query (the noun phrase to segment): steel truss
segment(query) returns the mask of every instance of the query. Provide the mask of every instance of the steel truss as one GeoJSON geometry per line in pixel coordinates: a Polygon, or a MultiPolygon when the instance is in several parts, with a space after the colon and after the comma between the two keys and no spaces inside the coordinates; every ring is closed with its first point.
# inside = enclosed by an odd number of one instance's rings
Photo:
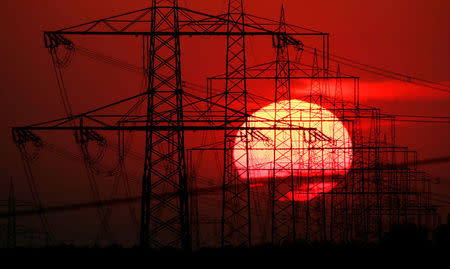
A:
{"type": "MultiPolygon", "coordinates": [[[[247,120],[246,102],[245,72],[239,72],[245,65],[245,36],[274,36],[292,43],[298,42],[293,36],[325,34],[291,26],[291,32],[282,35],[270,28],[278,26],[275,22],[243,13],[242,1],[230,1],[228,14],[215,16],[179,7],[177,1],[165,1],[158,3],[154,0],[151,7],[144,9],[59,30],[44,33],[46,47],[51,51],[56,65],[65,65],[67,59],[62,60],[57,58],[55,52],[60,46],[73,51],[73,43],[66,37],[72,35],[97,35],[144,36],[146,64],[144,68],[148,74],[148,88],[146,92],[79,115],[73,115],[60,71],[56,70],[60,90],[67,117],[56,120],[19,128],[14,128],[13,132],[18,135],[35,130],[70,130],[74,131],[86,160],[86,166],[94,194],[94,199],[100,200],[90,164],[90,158],[87,146],[87,141],[98,141],[102,139],[95,131],[134,130],[146,132],[146,151],[142,191],[140,245],[153,247],[172,246],[190,248],[189,210],[187,192],[186,165],[184,143],[184,132],[191,130],[224,130],[226,145],[224,153],[224,183],[223,223],[222,240],[223,244],[251,244],[251,236],[249,190],[248,184],[240,185],[240,178],[233,169],[232,149],[235,131],[247,120]],[[206,100],[184,93],[181,84],[180,55],[180,36],[208,36],[227,36],[227,86],[224,95],[226,100],[224,108],[225,114],[222,119],[212,124],[201,110],[189,115],[183,112],[206,100]],[[134,104],[129,112],[144,102],[144,98],[147,102],[147,116],[115,115],[101,114],[104,110],[125,103],[134,104]],[[160,189],[173,188],[174,193],[171,197],[162,199],[158,194],[160,189]],[[210,124],[201,126],[191,124],[204,121],[210,124]],[[236,208],[235,204],[237,200],[242,200],[241,208],[236,208]],[[240,217],[242,222],[236,221],[240,217]]],[[[108,215],[99,203],[99,212],[103,230],[108,231],[108,215]]]]}
{"type": "MultiPolygon", "coordinates": [[[[328,34],[286,24],[283,10],[279,22],[245,14],[242,0],[229,0],[227,14],[211,15],[179,7],[177,1],[152,1],[152,7],[59,30],[44,33],[46,47],[52,50],[63,47],[70,50],[74,47],[68,36],[138,36],[143,38],[143,55],[148,86],[144,92],[81,114],[73,115],[64,88],[62,77],[56,73],[67,117],[13,129],[13,137],[23,153],[26,143],[39,144],[40,139],[31,132],[42,130],[71,130],[76,134],[89,169],[89,153],[87,147],[89,141],[102,144],[103,138],[98,132],[119,131],[119,141],[126,131],[143,131],[146,137],[139,236],[141,246],[158,248],[168,246],[188,249],[192,248],[192,236],[199,238],[199,230],[193,231],[193,204],[197,201],[188,195],[195,189],[192,178],[197,174],[188,170],[189,164],[186,156],[185,131],[219,131],[223,133],[223,143],[216,147],[203,147],[199,150],[219,150],[223,152],[223,183],[221,187],[222,209],[220,221],[208,220],[221,226],[217,240],[221,245],[250,246],[256,242],[255,221],[261,226],[270,225],[271,243],[276,244],[302,239],[311,240],[351,240],[357,238],[381,237],[393,224],[413,222],[427,223],[435,211],[429,201],[429,180],[415,167],[416,157],[410,150],[395,145],[395,121],[391,127],[391,141],[383,141],[380,124],[384,119],[377,109],[360,105],[358,78],[330,70],[328,51],[328,34]],[[310,107],[309,113],[322,119],[302,128],[294,118],[278,119],[275,111],[274,127],[254,127],[254,121],[267,121],[267,119],[253,117],[249,104],[258,101],[247,89],[247,82],[255,78],[275,81],[275,97],[271,102],[291,100],[291,84],[293,80],[307,79],[312,82],[310,92],[302,99],[312,104],[317,104],[334,113],[351,134],[353,161],[350,171],[344,175],[331,175],[331,182],[337,186],[328,192],[309,193],[309,185],[326,181],[325,171],[316,171],[325,163],[331,163],[334,170],[339,171],[343,169],[335,160],[348,149],[323,147],[323,142],[342,139],[342,137],[328,137],[321,131],[325,120],[321,117],[323,110],[310,107]],[[181,67],[181,36],[224,36],[227,46],[225,73],[208,79],[208,97],[199,97],[184,90],[181,67]],[[273,132],[273,165],[267,172],[271,176],[263,192],[252,187],[249,167],[249,144],[254,139],[264,139],[262,131],[273,132]],[[253,36],[271,37],[277,55],[275,61],[248,68],[246,58],[246,39],[253,36]],[[292,140],[278,135],[282,131],[289,132],[301,131],[307,133],[311,141],[303,150],[308,156],[308,176],[295,176],[293,163],[281,164],[280,159],[294,160],[292,140]],[[322,45],[322,53],[313,52],[311,66],[290,58],[289,50],[293,48],[302,54],[303,44],[298,38],[306,36],[320,38],[322,45]],[[343,101],[341,81],[345,79],[354,81],[354,102],[343,101]],[[304,202],[288,199],[302,183],[307,185],[307,196],[312,198],[304,202]],[[225,81],[225,88],[220,93],[212,94],[213,81],[225,81]],[[235,145],[238,140],[243,141],[244,151],[240,156],[232,156],[235,145]],[[109,109],[126,105],[130,110],[121,114],[108,113],[109,109]],[[261,213],[257,199],[265,199],[271,210],[261,213]],[[333,150],[332,158],[324,159],[323,150],[333,150]],[[140,106],[145,106],[145,114],[134,113],[140,106]],[[335,81],[334,98],[330,81],[335,81]],[[235,169],[242,164],[246,169],[235,169]]],[[[107,231],[109,210],[100,214],[102,228],[107,231]]],[[[25,166],[32,191],[36,193],[30,168],[25,166]]],[[[121,172],[126,181],[126,172],[121,153],[121,172]]],[[[46,216],[42,213],[41,222],[47,226],[46,216]]],[[[36,195],[35,202],[41,208],[40,199],[36,195]]],[[[61,65],[67,62],[55,59],[61,65]]],[[[292,109],[287,101],[287,111],[292,109]]],[[[342,133],[341,129],[332,133],[342,133]]]]}

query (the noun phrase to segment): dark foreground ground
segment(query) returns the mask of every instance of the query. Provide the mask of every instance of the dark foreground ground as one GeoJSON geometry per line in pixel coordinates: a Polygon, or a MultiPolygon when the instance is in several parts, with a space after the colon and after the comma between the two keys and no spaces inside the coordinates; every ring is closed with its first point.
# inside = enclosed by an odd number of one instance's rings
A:
{"type": "Polygon", "coordinates": [[[62,257],[66,263],[76,262],[85,257],[98,258],[103,261],[110,261],[116,258],[124,258],[134,262],[138,257],[150,261],[156,261],[162,259],[166,262],[171,262],[181,263],[192,260],[211,260],[217,263],[232,263],[242,258],[260,262],[266,259],[277,259],[281,261],[291,261],[295,263],[311,262],[319,264],[333,262],[344,263],[360,258],[365,260],[365,265],[376,263],[385,258],[393,258],[409,264],[414,264],[416,260],[427,260],[431,262],[437,259],[444,261],[441,268],[447,268],[450,260],[450,232],[448,226],[441,226],[432,232],[413,226],[405,226],[395,228],[377,243],[357,242],[338,243],[328,242],[306,242],[302,241],[278,246],[264,245],[255,246],[248,248],[232,248],[234,247],[201,249],[193,251],[185,251],[168,248],[159,250],[145,249],[137,247],[125,248],[118,245],[113,245],[105,247],[88,247],[69,245],[63,245],[33,248],[0,249],[0,259],[7,258],[12,258],[16,261],[38,258],[45,260],[54,260],[62,257]]]}

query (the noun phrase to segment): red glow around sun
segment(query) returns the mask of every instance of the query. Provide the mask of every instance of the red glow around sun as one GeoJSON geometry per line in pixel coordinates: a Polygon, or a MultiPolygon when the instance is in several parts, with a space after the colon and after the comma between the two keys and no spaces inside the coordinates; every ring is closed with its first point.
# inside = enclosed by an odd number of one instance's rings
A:
{"type": "Polygon", "coordinates": [[[296,191],[285,196],[284,200],[292,200],[301,201],[310,200],[322,193],[328,192],[338,184],[334,181],[330,183],[329,178],[343,176],[351,166],[352,160],[352,143],[348,132],[343,122],[331,112],[317,105],[299,100],[291,100],[271,104],[255,112],[247,121],[246,126],[260,128],[249,132],[246,139],[244,125],[237,135],[233,155],[238,173],[241,178],[250,178],[255,184],[274,177],[280,179],[292,175],[297,178],[311,178],[309,185],[305,183],[296,185],[296,191]],[[275,125],[275,121],[277,126],[286,129],[271,130],[275,125]],[[249,149],[247,157],[245,146],[247,139],[249,149]],[[312,128],[311,130],[293,129],[297,127],[312,128]],[[288,126],[292,126],[290,131],[288,126]]]}

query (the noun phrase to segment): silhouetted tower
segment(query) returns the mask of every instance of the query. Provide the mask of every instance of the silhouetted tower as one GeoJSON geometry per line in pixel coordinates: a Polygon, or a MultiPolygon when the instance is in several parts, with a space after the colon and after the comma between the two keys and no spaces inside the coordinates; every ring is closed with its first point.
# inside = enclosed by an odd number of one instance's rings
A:
{"type": "Polygon", "coordinates": [[[154,247],[173,246],[189,250],[191,242],[190,238],[186,167],[184,141],[181,74],[180,47],[179,24],[179,18],[178,1],[160,1],[152,0],[150,33],[154,33],[171,28],[175,35],[149,35],[145,37],[146,68],[148,76],[147,99],[146,142],[144,171],[142,187],[141,230],[140,241],[141,245],[154,247]],[[172,8],[158,8],[162,3],[172,5],[172,8]],[[172,191],[173,195],[161,197],[161,193],[172,191]],[[167,130],[156,129],[155,126],[168,126],[167,130]]]}
{"type": "MultiPolygon", "coordinates": [[[[89,149],[90,144],[95,143],[103,148],[106,148],[106,140],[96,132],[92,130],[87,130],[82,129],[78,130],[74,130],[73,134],[75,141],[79,147],[80,151],[83,156],[83,162],[87,175],[89,185],[91,190],[93,201],[97,203],[97,211],[100,221],[100,229],[97,237],[97,241],[104,239],[112,239],[112,233],[109,224],[109,217],[106,209],[101,202],[100,190],[97,182],[96,171],[94,165],[95,161],[95,157],[91,156],[89,149]]],[[[52,39],[45,39],[45,43],[51,57],[59,91],[60,98],[66,115],[68,119],[74,119],[73,110],[63,77],[63,69],[67,67],[75,50],[73,42],[61,36],[52,42],[48,42],[52,39]],[[67,53],[65,58],[60,57],[58,52],[61,48],[62,46],[67,53]]],[[[74,121],[70,122],[74,127],[78,124],[74,121]]],[[[80,120],[79,125],[83,125],[83,121],[80,120]]]]}
{"type": "Polygon", "coordinates": [[[13,179],[11,177],[10,184],[8,203],[8,213],[7,234],[7,248],[15,248],[16,246],[16,201],[14,185],[13,183],[13,179]]]}
{"type": "MultiPolygon", "coordinates": [[[[272,226],[271,231],[272,243],[277,244],[287,241],[294,241],[296,236],[295,229],[295,209],[294,188],[293,146],[292,137],[293,135],[292,130],[287,131],[281,130],[274,130],[273,141],[273,172],[271,185],[272,203],[272,226]]],[[[286,28],[284,8],[282,5],[278,33],[273,40],[273,44],[276,50],[275,100],[274,125],[275,128],[282,126],[285,127],[287,122],[292,127],[291,104],[291,74],[289,58],[289,49],[286,37],[286,28]],[[283,111],[289,111],[288,115],[279,116],[278,110],[283,111]],[[290,102],[279,102],[288,100],[290,102]],[[277,121],[282,121],[281,125],[277,121]]]]}
{"type": "MultiPolygon", "coordinates": [[[[310,79],[312,83],[309,102],[333,108],[327,82],[329,75],[328,34],[285,24],[282,10],[280,23],[244,13],[242,0],[228,0],[228,13],[216,16],[179,7],[177,0],[152,0],[151,7],[55,31],[45,32],[45,44],[56,57],[56,49],[62,45],[71,50],[75,48],[65,35],[138,36],[143,37],[144,64],[143,68],[147,81],[146,90],[134,96],[76,115],[72,113],[60,70],[66,63],[63,58],[54,57],[58,82],[67,117],[26,126],[13,128],[13,138],[20,151],[36,211],[40,216],[44,229],[50,232],[30,163],[35,159],[27,147],[41,148],[47,145],[31,132],[42,130],[70,130],[74,132],[81,147],[90,182],[95,184],[93,161],[88,151],[88,143],[94,142],[103,147],[106,141],[98,132],[119,131],[119,172],[127,180],[125,168],[124,134],[129,131],[145,131],[146,142],[141,205],[140,244],[145,247],[166,247],[191,248],[189,216],[196,225],[194,210],[196,196],[191,201],[192,210],[188,205],[188,187],[192,190],[196,186],[187,180],[184,131],[224,131],[223,158],[223,185],[214,190],[222,190],[221,245],[252,246],[252,216],[257,216],[254,226],[264,231],[271,227],[271,241],[276,244],[296,239],[296,225],[305,229],[305,238],[313,240],[337,238],[336,233],[344,239],[357,237],[359,233],[367,237],[377,228],[380,235],[385,222],[380,217],[391,215],[392,209],[401,210],[406,222],[410,211],[416,209],[410,205],[409,186],[393,189],[389,179],[386,186],[380,178],[382,170],[379,123],[380,113],[371,108],[359,108],[357,79],[355,79],[355,105],[334,103],[335,114],[351,126],[353,164],[343,183],[329,192],[314,190],[316,196],[311,197],[310,186],[325,186],[324,163],[333,163],[333,170],[340,172],[337,152],[324,157],[324,141],[342,140],[334,134],[344,132],[335,128],[332,137],[326,137],[321,131],[326,120],[320,109],[310,107],[310,116],[308,128],[292,126],[286,129],[286,124],[301,119],[283,118],[283,124],[277,121],[274,133],[274,163],[265,170],[270,178],[271,197],[261,197],[272,203],[272,211],[260,212],[258,188],[250,193],[249,158],[249,140],[266,139],[257,134],[261,128],[248,124],[247,79],[274,79],[276,110],[291,110],[290,103],[283,104],[279,101],[290,100],[290,79],[310,79]],[[183,91],[181,77],[180,36],[227,36],[226,74],[214,77],[226,81],[223,93],[212,96],[212,85],[207,99],[183,91]],[[276,62],[246,68],[245,36],[265,36],[273,38],[277,54],[276,62]],[[322,51],[314,49],[312,71],[296,61],[289,61],[288,44],[304,49],[297,36],[319,36],[322,40],[322,51]],[[305,128],[304,139],[308,148],[296,148],[299,152],[304,151],[308,176],[293,177],[292,129],[305,128]],[[403,202],[385,212],[383,195],[391,195],[390,191],[396,191],[403,202]],[[294,184],[307,185],[306,203],[295,203],[294,184]],[[362,123],[376,119],[368,135],[378,139],[364,140],[362,123]],[[132,102],[133,106],[124,114],[110,110],[132,102]],[[271,221],[257,222],[260,216],[271,221]],[[146,107],[142,116],[137,108],[146,107]],[[235,152],[236,140],[240,148],[235,152]],[[333,230],[337,224],[341,228],[333,230]]],[[[110,209],[104,210],[94,185],[94,205],[98,207],[103,229],[107,228],[110,209]]],[[[419,173],[413,168],[398,176],[409,185],[419,173]]],[[[332,183],[343,181],[342,175],[336,174],[331,177],[332,183]]],[[[215,142],[200,150],[217,150],[215,142]]],[[[262,105],[254,96],[249,96],[252,105],[262,105]]],[[[340,101],[343,93],[337,85],[336,100],[340,101]]],[[[92,56],[111,63],[111,58],[98,55],[92,56]]],[[[139,70],[124,63],[119,63],[124,69],[139,70]]],[[[421,209],[431,210],[427,207],[418,209],[415,214],[421,214],[421,209]]],[[[338,69],[337,78],[342,77],[338,69]]],[[[398,150],[393,147],[386,150],[398,150]]]]}
{"type": "Polygon", "coordinates": [[[243,4],[243,0],[228,0],[227,27],[227,33],[235,33],[227,35],[226,74],[225,97],[225,133],[224,162],[223,187],[222,226],[221,245],[251,245],[251,224],[249,175],[248,166],[249,162],[248,158],[249,146],[248,144],[249,134],[246,121],[247,111],[247,89],[246,80],[247,76],[245,46],[245,18],[243,4]],[[236,136],[236,128],[243,124],[245,124],[244,128],[245,132],[241,140],[244,141],[245,149],[241,156],[233,156],[233,152],[236,136]],[[239,162],[247,169],[236,170],[235,163],[239,162]]]}
{"type": "MultiPolygon", "coordinates": [[[[322,169],[321,175],[311,174],[314,169],[318,167],[324,167],[324,161],[323,146],[320,145],[320,141],[315,141],[313,140],[308,144],[307,157],[308,162],[307,167],[307,182],[306,221],[306,232],[305,236],[306,240],[315,240],[320,239],[325,240],[327,236],[326,233],[326,215],[325,205],[326,207],[325,195],[315,199],[309,199],[311,186],[313,185],[314,181],[321,181],[323,187],[325,182],[324,170],[322,169]],[[317,148],[320,150],[312,150],[317,148]]],[[[320,79],[325,76],[325,71],[324,66],[320,66],[318,54],[316,49],[314,49],[312,70],[311,71],[311,85],[309,99],[310,107],[309,112],[311,116],[309,123],[309,127],[316,128],[322,130],[323,120],[311,120],[315,118],[323,119],[323,108],[317,109],[312,107],[312,104],[316,104],[323,107],[324,82],[320,79]]]]}
{"type": "Polygon", "coordinates": [[[42,228],[47,235],[48,242],[54,241],[54,236],[51,228],[48,221],[45,211],[42,211],[43,205],[39,192],[37,183],[32,171],[32,162],[38,157],[38,152],[31,153],[27,147],[27,144],[31,144],[35,148],[38,150],[43,146],[43,141],[38,137],[28,130],[24,130],[20,131],[12,131],[13,140],[18,148],[19,149],[28,185],[31,192],[34,207],[39,213],[42,228]]]}
{"type": "MultiPolygon", "coordinates": [[[[349,205],[348,201],[349,185],[349,176],[345,175],[341,175],[338,173],[334,173],[331,177],[332,186],[336,183],[343,185],[338,188],[335,188],[330,191],[330,207],[329,236],[330,240],[349,240],[349,235],[347,227],[349,226],[349,216],[348,211],[349,205]],[[345,193],[343,195],[339,193],[345,193]]],[[[340,119],[346,119],[345,108],[343,97],[343,90],[342,77],[339,64],[338,63],[335,75],[335,88],[333,104],[333,110],[336,116],[340,119]]],[[[333,169],[339,169],[341,165],[338,160],[342,159],[346,153],[338,150],[331,153],[331,161],[333,169]]],[[[343,137],[336,134],[343,134],[345,126],[340,124],[333,124],[332,128],[333,130],[333,139],[343,139],[343,137]]]]}

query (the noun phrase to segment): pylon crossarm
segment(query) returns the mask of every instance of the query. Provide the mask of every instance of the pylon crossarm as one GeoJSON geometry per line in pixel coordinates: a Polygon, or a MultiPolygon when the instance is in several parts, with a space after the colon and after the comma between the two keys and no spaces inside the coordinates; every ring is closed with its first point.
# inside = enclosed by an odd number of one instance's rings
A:
{"type": "Polygon", "coordinates": [[[186,131],[215,131],[228,130],[232,131],[243,130],[253,131],[270,130],[291,130],[300,131],[298,130],[314,131],[317,129],[313,128],[307,128],[299,126],[287,127],[237,127],[239,126],[231,127],[226,127],[225,125],[217,126],[211,126],[205,125],[201,126],[197,125],[185,125],[184,127],[172,126],[167,125],[165,126],[99,126],[72,126],[50,127],[16,127],[12,130],[16,132],[29,131],[64,130],[79,130],[102,131],[116,131],[120,130],[125,131],[145,131],[149,130],[160,131],[176,131],[182,129],[186,131]]]}
{"type": "MultiPolygon", "coordinates": [[[[212,15],[196,11],[181,7],[178,7],[179,21],[179,29],[176,33],[170,27],[158,29],[157,31],[149,31],[150,27],[152,10],[155,9],[163,15],[175,7],[151,7],[148,8],[126,13],[111,17],[92,21],[78,25],[54,31],[49,31],[45,32],[46,39],[52,40],[51,37],[67,35],[117,35],[140,36],[151,35],[164,36],[168,36],[176,34],[182,36],[199,36],[212,35],[227,36],[231,35],[266,36],[279,36],[276,30],[279,24],[270,20],[248,14],[244,14],[244,19],[248,18],[248,22],[244,23],[244,27],[248,29],[243,33],[227,32],[228,14],[212,15]]],[[[301,45],[300,41],[296,40],[295,36],[314,35],[328,35],[328,34],[297,26],[291,25],[285,35],[283,33],[283,39],[292,44],[301,45]]],[[[51,41],[47,45],[54,45],[51,41]]]]}
{"type": "MultiPolygon", "coordinates": [[[[89,116],[97,112],[103,111],[109,108],[112,108],[116,106],[133,100],[143,96],[147,96],[147,93],[140,93],[134,96],[120,100],[116,102],[103,106],[97,108],[80,114],[74,115],[70,117],[65,117],[53,120],[41,122],[26,126],[27,128],[42,127],[58,127],[67,125],[71,125],[75,120],[86,119],[97,121],[97,122],[106,126],[113,125],[117,124],[117,122],[109,124],[100,119],[115,118],[119,119],[125,116],[123,114],[119,115],[110,115],[112,114],[89,116]]],[[[125,115],[126,117],[130,117],[129,115],[125,115]]]]}

